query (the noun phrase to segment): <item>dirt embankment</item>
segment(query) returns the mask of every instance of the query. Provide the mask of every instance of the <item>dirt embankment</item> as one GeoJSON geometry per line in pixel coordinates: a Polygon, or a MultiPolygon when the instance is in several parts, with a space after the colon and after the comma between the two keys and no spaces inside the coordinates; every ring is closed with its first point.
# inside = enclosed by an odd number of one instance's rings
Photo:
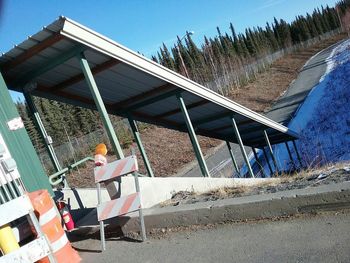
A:
{"type": "MultiPolygon", "coordinates": [[[[304,50],[283,57],[274,62],[266,72],[258,74],[256,79],[238,90],[233,91],[230,95],[229,98],[257,112],[266,112],[277,98],[287,89],[289,85],[297,76],[299,71],[309,58],[321,50],[345,38],[345,34],[336,36],[304,50]]],[[[187,134],[159,127],[153,126],[143,131],[141,135],[144,146],[153,169],[155,176],[170,176],[174,174],[181,168],[195,159],[191,143],[187,134]]],[[[94,186],[93,179],[93,166],[89,163],[86,168],[80,169],[80,173],[75,172],[70,177],[70,186],[82,187],[94,186]]],[[[221,141],[199,136],[199,142],[204,155],[221,143],[221,141]]],[[[142,160],[139,153],[138,154],[141,173],[146,173],[142,160]]]]}

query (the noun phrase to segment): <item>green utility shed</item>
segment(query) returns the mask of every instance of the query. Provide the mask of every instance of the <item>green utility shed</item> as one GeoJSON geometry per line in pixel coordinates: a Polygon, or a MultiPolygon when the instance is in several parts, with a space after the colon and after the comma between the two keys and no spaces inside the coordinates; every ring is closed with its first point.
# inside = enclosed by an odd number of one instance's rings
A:
{"type": "Polygon", "coordinates": [[[27,190],[31,192],[40,189],[48,189],[51,194],[53,194],[47,175],[45,173],[38,157],[25,128],[22,128],[14,130],[10,130],[7,124],[10,120],[20,116],[12,100],[5,82],[0,72],[0,132],[14,160],[16,161],[18,170],[25,185],[27,190]]]}

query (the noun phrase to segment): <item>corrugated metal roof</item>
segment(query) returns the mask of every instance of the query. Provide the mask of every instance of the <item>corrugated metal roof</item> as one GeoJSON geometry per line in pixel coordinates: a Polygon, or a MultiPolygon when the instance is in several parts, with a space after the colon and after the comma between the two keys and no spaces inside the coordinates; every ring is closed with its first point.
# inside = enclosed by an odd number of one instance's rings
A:
{"type": "Polygon", "coordinates": [[[96,82],[109,113],[124,116],[131,114],[138,120],[186,132],[186,126],[175,93],[181,93],[188,108],[189,114],[198,134],[229,141],[236,142],[230,117],[234,117],[241,132],[242,139],[245,145],[259,147],[265,145],[263,131],[267,130],[271,138],[272,144],[297,138],[297,134],[285,127],[232,101],[148,59],[101,35],[65,17],[61,17],[54,22],[12,49],[0,57],[0,68],[9,88],[18,91],[23,91],[27,83],[36,83],[36,89],[30,91],[34,95],[85,107],[95,108],[92,97],[83,77],[78,60],[76,56],[83,51],[94,74],[96,82]]]}

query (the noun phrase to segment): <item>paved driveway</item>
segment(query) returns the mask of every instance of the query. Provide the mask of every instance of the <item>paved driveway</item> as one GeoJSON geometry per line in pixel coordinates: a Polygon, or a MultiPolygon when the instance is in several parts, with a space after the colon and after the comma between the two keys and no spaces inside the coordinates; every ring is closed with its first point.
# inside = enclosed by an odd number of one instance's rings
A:
{"type": "Polygon", "coordinates": [[[350,262],[350,216],[349,212],[335,212],[314,216],[303,216],[291,219],[278,221],[263,221],[255,223],[241,223],[222,225],[216,227],[191,231],[172,233],[165,238],[157,239],[153,238],[143,243],[136,243],[131,240],[108,240],[107,249],[103,254],[95,251],[100,245],[99,240],[85,240],[73,244],[80,252],[84,262],[103,262],[107,263],[114,262],[166,263],[187,262],[195,263],[216,262],[257,262],[305,262],[309,263],[316,262],[322,263],[337,262],[350,262]]]}

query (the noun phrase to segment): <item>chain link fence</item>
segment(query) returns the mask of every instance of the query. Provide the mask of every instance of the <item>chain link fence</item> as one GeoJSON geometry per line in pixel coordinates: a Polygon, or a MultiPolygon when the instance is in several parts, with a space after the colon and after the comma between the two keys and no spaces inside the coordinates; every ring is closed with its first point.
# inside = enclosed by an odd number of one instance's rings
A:
{"type": "MultiPolygon", "coordinates": [[[[112,149],[106,132],[104,129],[100,129],[85,135],[77,137],[71,137],[67,135],[67,142],[63,144],[59,145],[54,145],[54,149],[61,167],[66,167],[70,164],[74,163],[79,160],[85,157],[89,156],[93,156],[96,145],[100,143],[105,143],[108,147],[108,149],[112,149]]],[[[113,124],[114,128],[118,134],[118,138],[123,147],[129,145],[132,141],[132,134],[130,128],[126,119],[123,119],[113,124]]],[[[43,166],[47,173],[51,174],[54,170],[51,160],[47,151],[44,147],[38,153],[39,158],[43,166]]]]}
{"type": "Polygon", "coordinates": [[[284,49],[278,51],[258,59],[253,63],[247,65],[243,65],[238,67],[227,67],[223,66],[219,69],[222,73],[218,76],[217,75],[213,81],[209,82],[203,83],[204,86],[221,94],[225,96],[229,94],[233,87],[237,88],[255,78],[258,73],[266,71],[273,62],[280,58],[284,56],[303,49],[307,48],[320,42],[336,35],[340,33],[340,28],[326,33],[322,35],[308,40],[284,49]]]}

